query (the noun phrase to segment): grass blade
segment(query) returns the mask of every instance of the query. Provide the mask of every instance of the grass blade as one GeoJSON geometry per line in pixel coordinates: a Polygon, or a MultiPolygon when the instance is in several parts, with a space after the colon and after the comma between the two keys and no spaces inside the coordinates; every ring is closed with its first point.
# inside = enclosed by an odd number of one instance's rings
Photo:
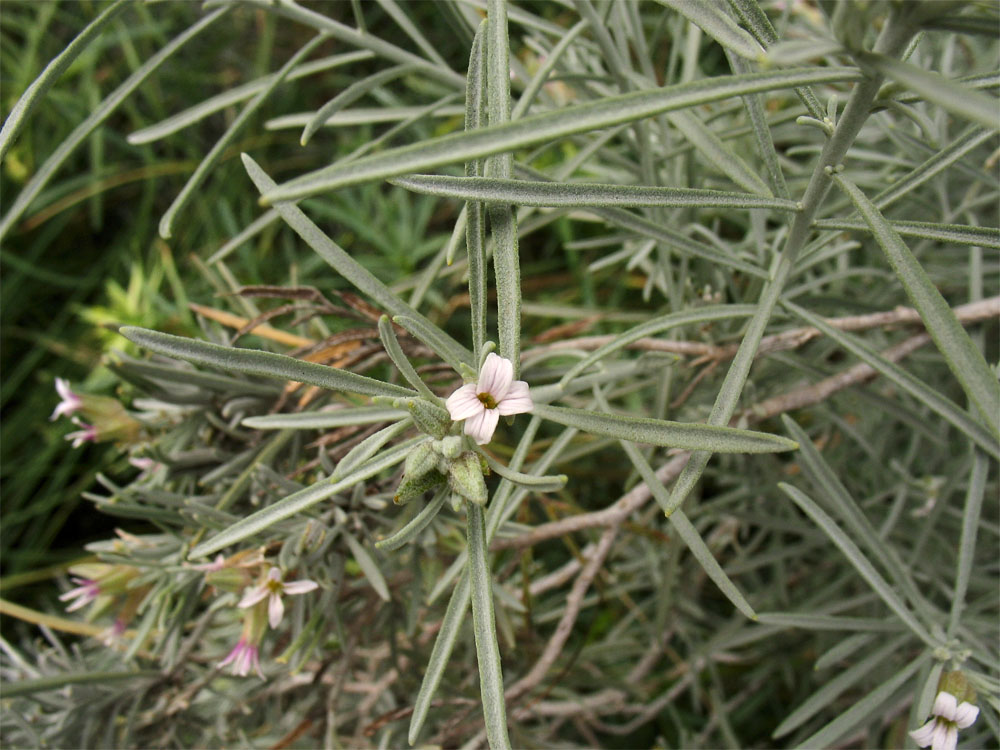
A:
{"type": "Polygon", "coordinates": [[[176,37],[145,62],[95,108],[91,114],[66,137],[22,189],[0,222],[0,240],[4,237],[52,177],[73,152],[100,124],[112,114],[125,99],[149,77],[158,67],[188,42],[225,14],[231,6],[226,6],[212,11],[176,37]]]}
{"type": "Polygon", "coordinates": [[[159,234],[164,240],[172,237],[173,224],[176,217],[192,198],[208,175],[222,157],[224,152],[253,116],[283,82],[292,69],[326,38],[322,35],[317,35],[298,50],[282,67],[269,83],[244,107],[219,139],[205,156],[162,217],[159,224],[159,234]]]}
{"type": "Polygon", "coordinates": [[[108,6],[81,31],[45,68],[17,100],[0,129],[0,160],[4,157],[17,138],[34,108],[42,101],[46,93],[68,68],[71,64],[93,41],[99,37],[104,28],[135,0],[117,0],[108,6]]]}

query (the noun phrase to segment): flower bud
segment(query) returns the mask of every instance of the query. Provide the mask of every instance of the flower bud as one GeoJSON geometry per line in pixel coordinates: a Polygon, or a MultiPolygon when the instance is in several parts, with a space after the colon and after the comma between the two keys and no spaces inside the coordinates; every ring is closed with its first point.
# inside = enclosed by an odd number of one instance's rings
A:
{"type": "Polygon", "coordinates": [[[448,412],[424,399],[406,399],[404,403],[414,422],[421,431],[438,439],[444,438],[447,434],[451,424],[451,420],[448,412]]]}
{"type": "Polygon", "coordinates": [[[478,455],[470,451],[463,453],[451,462],[448,475],[449,485],[453,492],[478,505],[485,505],[488,495],[481,464],[478,455]]]}
{"type": "Polygon", "coordinates": [[[444,475],[436,469],[432,469],[417,477],[411,478],[405,475],[399,485],[393,499],[395,504],[400,505],[422,495],[427,491],[441,484],[445,481],[444,475]]]}
{"type": "Polygon", "coordinates": [[[437,466],[438,458],[437,454],[433,450],[432,442],[428,440],[420,444],[407,455],[404,466],[404,476],[408,479],[416,479],[424,475],[437,466]]]}

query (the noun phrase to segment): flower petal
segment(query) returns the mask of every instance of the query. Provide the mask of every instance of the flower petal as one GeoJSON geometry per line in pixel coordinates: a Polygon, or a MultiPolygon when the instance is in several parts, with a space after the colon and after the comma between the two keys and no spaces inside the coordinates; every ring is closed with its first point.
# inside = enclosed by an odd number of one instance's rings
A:
{"type": "Polygon", "coordinates": [[[958,730],[954,724],[941,722],[939,727],[936,731],[934,741],[932,745],[932,750],[956,750],[958,735],[958,730]]]}
{"type": "Polygon", "coordinates": [[[269,622],[272,629],[276,629],[280,625],[284,612],[284,606],[280,595],[272,593],[269,600],[268,612],[269,616],[269,622]]]}
{"type": "Polygon", "coordinates": [[[481,412],[485,408],[478,398],[476,384],[467,384],[462,386],[449,396],[445,404],[453,421],[459,421],[473,416],[481,412]]]}
{"type": "Polygon", "coordinates": [[[261,585],[253,588],[246,592],[237,606],[240,608],[248,608],[263,600],[269,592],[265,585],[261,585]]]}
{"type": "Polygon", "coordinates": [[[945,691],[940,691],[936,697],[932,713],[949,721],[954,721],[957,709],[957,700],[955,696],[945,691]]]}
{"type": "Polygon", "coordinates": [[[917,745],[922,748],[927,747],[932,743],[935,729],[937,723],[937,719],[932,719],[919,729],[910,731],[909,734],[917,745]]]}
{"type": "Polygon", "coordinates": [[[972,725],[978,717],[979,711],[978,707],[968,702],[963,702],[957,707],[954,721],[959,729],[964,729],[972,725]]]}
{"type": "Polygon", "coordinates": [[[477,444],[482,445],[486,444],[490,442],[497,426],[499,418],[499,412],[495,409],[483,409],[481,413],[471,418],[466,420],[464,428],[465,433],[473,438],[477,444]]]}
{"type": "Polygon", "coordinates": [[[497,408],[500,414],[505,416],[522,413],[530,412],[533,407],[533,402],[530,396],[529,387],[525,381],[514,381],[511,385],[506,395],[498,404],[497,408]]]}
{"type": "Polygon", "coordinates": [[[513,378],[513,365],[510,361],[491,352],[487,357],[480,372],[477,388],[478,393],[488,393],[498,402],[502,400],[510,388],[513,378]]]}
{"type": "Polygon", "coordinates": [[[294,595],[306,593],[314,590],[318,588],[318,584],[316,582],[309,580],[303,580],[299,581],[289,582],[284,584],[284,593],[287,595],[294,595]]]}

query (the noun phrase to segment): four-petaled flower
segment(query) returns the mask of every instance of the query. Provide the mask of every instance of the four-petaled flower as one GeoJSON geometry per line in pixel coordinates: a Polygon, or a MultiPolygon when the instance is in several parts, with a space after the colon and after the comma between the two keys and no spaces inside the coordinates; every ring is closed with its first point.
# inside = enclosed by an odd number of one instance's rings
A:
{"type": "Polygon", "coordinates": [[[60,416],[70,416],[83,407],[83,403],[80,397],[72,391],[69,381],[57,377],[55,380],[55,387],[58,394],[62,399],[55,409],[49,419],[53,421],[60,416]]]}
{"type": "Polygon", "coordinates": [[[277,628],[284,614],[284,607],[281,597],[285,595],[294,595],[306,593],[318,588],[318,584],[310,580],[295,581],[286,583],[282,581],[282,572],[276,567],[272,567],[269,572],[264,582],[248,590],[237,606],[243,608],[249,608],[268,597],[268,614],[269,622],[272,628],[277,628]]]}
{"type": "Polygon", "coordinates": [[[465,420],[464,432],[473,438],[477,444],[482,445],[490,442],[501,415],[507,416],[531,411],[533,404],[526,381],[513,381],[513,365],[511,361],[490,352],[479,373],[478,382],[463,385],[448,397],[446,406],[453,421],[465,420]]]}
{"type": "Polygon", "coordinates": [[[261,679],[266,679],[261,668],[259,658],[259,649],[244,636],[238,642],[226,658],[218,664],[219,668],[232,664],[232,675],[244,677],[248,675],[253,668],[261,679]]]}
{"type": "Polygon", "coordinates": [[[929,746],[934,750],[955,750],[958,739],[958,730],[967,728],[975,722],[978,716],[979,708],[966,701],[959,703],[956,697],[950,693],[941,690],[937,696],[932,711],[932,718],[922,727],[909,733],[920,748],[929,746]]]}

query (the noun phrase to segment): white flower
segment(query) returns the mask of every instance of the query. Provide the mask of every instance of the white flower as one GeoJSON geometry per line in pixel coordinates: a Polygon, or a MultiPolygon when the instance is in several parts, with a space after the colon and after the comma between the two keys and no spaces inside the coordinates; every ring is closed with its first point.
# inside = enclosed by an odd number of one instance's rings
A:
{"type": "Polygon", "coordinates": [[[55,380],[55,387],[58,394],[62,399],[55,409],[49,419],[53,421],[60,416],[70,416],[83,407],[82,399],[71,390],[69,381],[57,377],[55,380]]]}
{"type": "Polygon", "coordinates": [[[938,692],[932,711],[932,718],[922,727],[909,733],[919,747],[930,747],[934,750],[955,750],[958,739],[958,730],[967,728],[975,722],[978,716],[979,708],[965,701],[959,704],[955,696],[947,692],[938,692]]]}
{"type": "Polygon", "coordinates": [[[284,607],[281,597],[285,595],[294,595],[306,593],[318,588],[318,584],[310,580],[305,580],[286,583],[282,581],[282,572],[276,567],[272,567],[263,583],[249,590],[238,604],[238,608],[247,608],[256,604],[265,598],[269,598],[268,605],[269,622],[272,628],[277,628],[284,614],[284,607]]]}
{"type": "Polygon", "coordinates": [[[463,385],[448,397],[446,406],[453,421],[465,420],[464,430],[479,446],[490,442],[501,415],[505,416],[529,412],[534,407],[526,381],[513,381],[513,362],[490,352],[480,370],[478,382],[463,385]]]}

